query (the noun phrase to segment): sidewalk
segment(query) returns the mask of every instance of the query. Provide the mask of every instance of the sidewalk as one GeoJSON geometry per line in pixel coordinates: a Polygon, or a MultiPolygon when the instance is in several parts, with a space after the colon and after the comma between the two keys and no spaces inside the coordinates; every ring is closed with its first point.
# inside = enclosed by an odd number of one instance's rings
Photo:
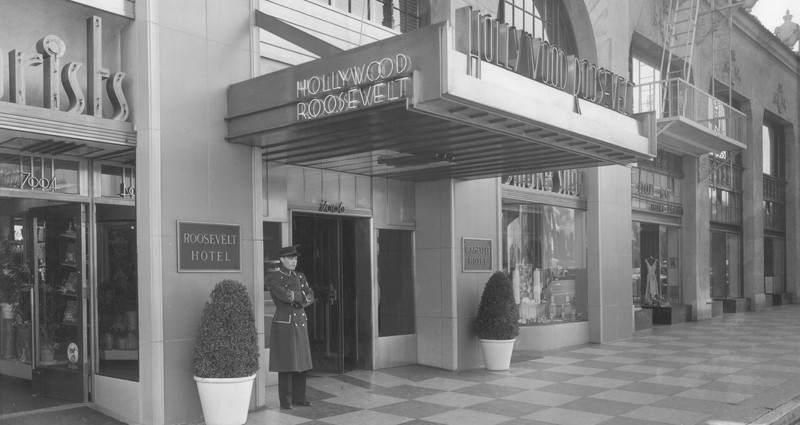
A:
{"type": "Polygon", "coordinates": [[[545,424],[578,425],[609,424],[617,425],[700,424],[717,425],[762,424],[790,425],[800,417],[800,305],[789,305],[761,311],[729,315],[714,320],[654,328],[652,333],[609,344],[591,344],[544,352],[516,352],[509,372],[489,372],[482,369],[452,372],[421,366],[410,366],[374,371],[357,370],[340,376],[313,376],[308,379],[309,398],[315,405],[284,411],[277,409],[277,387],[268,388],[268,409],[250,413],[247,424],[316,424],[379,425],[407,424],[490,425],[496,424],[531,425],[545,424]]]}

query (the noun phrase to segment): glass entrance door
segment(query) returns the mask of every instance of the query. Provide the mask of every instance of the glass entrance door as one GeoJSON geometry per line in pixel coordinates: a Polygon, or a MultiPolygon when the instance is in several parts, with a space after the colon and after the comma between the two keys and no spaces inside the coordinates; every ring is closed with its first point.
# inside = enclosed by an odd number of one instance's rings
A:
{"type": "Polygon", "coordinates": [[[370,258],[369,253],[369,219],[295,213],[292,218],[292,244],[298,244],[300,253],[297,269],[305,274],[314,292],[316,301],[313,305],[306,308],[309,326],[309,334],[314,370],[319,372],[340,373],[347,369],[368,367],[371,336],[370,258]]]}
{"type": "Polygon", "coordinates": [[[30,209],[28,229],[32,232],[29,258],[33,258],[34,328],[32,387],[33,394],[76,402],[88,402],[86,364],[87,348],[86,279],[87,274],[86,239],[86,208],[84,204],[64,204],[64,205],[30,209]]]}

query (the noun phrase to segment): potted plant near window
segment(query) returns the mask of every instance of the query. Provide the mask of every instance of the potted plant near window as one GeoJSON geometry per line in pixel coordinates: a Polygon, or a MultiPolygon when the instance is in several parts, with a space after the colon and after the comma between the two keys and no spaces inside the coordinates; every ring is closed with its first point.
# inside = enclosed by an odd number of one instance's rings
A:
{"type": "Polygon", "coordinates": [[[201,402],[205,423],[209,425],[239,425],[246,423],[253,383],[259,366],[258,361],[259,352],[253,307],[244,285],[237,281],[225,280],[216,284],[202,313],[198,335],[193,357],[193,371],[201,402]]]}
{"type": "Polygon", "coordinates": [[[50,338],[43,341],[40,347],[40,361],[44,364],[50,364],[54,362],[55,353],[58,349],[60,345],[57,341],[56,343],[52,338],[50,338]]]}
{"type": "Polygon", "coordinates": [[[486,284],[481,298],[475,323],[474,329],[480,341],[486,369],[491,370],[509,370],[515,340],[519,333],[519,312],[518,307],[515,303],[512,282],[508,275],[501,270],[493,274],[486,284]]]}
{"type": "Polygon", "coordinates": [[[27,362],[31,353],[31,321],[32,313],[30,296],[33,280],[29,265],[22,261],[21,255],[15,255],[15,258],[2,266],[2,279],[7,304],[11,304],[12,308],[14,332],[14,345],[8,344],[10,338],[4,341],[2,355],[5,358],[16,356],[20,361],[27,362]]]}

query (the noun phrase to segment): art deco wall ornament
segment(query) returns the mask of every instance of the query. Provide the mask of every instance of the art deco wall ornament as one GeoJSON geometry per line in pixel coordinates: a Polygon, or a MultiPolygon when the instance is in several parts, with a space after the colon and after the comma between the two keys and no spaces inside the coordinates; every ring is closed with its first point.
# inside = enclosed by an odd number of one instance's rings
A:
{"type": "Polygon", "coordinates": [[[778,113],[783,113],[784,110],[786,110],[786,101],[783,92],[783,88],[781,83],[778,83],[777,89],[773,97],[773,102],[776,106],[778,113]]]}
{"type": "Polygon", "coordinates": [[[699,180],[703,180],[708,177],[711,173],[712,169],[711,162],[709,154],[703,154],[699,156],[698,166],[699,180]]]}
{"type": "Polygon", "coordinates": [[[738,66],[736,58],[736,54],[735,50],[731,50],[730,61],[725,61],[723,64],[723,72],[730,76],[731,85],[734,86],[739,82],[741,82],[740,72],[738,66]]]}
{"type": "Polygon", "coordinates": [[[800,24],[792,22],[793,14],[792,16],[787,8],[786,15],[783,17],[784,23],[774,29],[774,33],[785,45],[791,48],[800,40],[800,24]]]}

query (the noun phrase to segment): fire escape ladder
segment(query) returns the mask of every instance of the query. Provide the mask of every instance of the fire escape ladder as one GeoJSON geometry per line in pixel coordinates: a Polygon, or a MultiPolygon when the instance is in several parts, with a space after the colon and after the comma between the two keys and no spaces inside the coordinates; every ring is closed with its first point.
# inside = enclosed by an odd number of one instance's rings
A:
{"type": "MultiPolygon", "coordinates": [[[[711,43],[711,70],[715,74],[717,69],[716,60],[721,59],[727,64],[726,87],[725,93],[717,89],[717,81],[721,81],[716,76],[712,74],[711,85],[712,96],[716,99],[721,97],[728,104],[733,104],[733,94],[732,89],[734,84],[733,79],[736,71],[733,55],[732,37],[733,29],[733,14],[747,2],[741,0],[728,0],[726,5],[720,6],[714,3],[710,12],[710,24],[707,32],[700,36],[698,43],[702,43],[706,38],[710,37],[711,43]]],[[[700,179],[703,180],[716,172],[717,168],[728,162],[730,172],[733,173],[733,160],[741,150],[717,152],[701,155],[700,179]],[[711,155],[726,160],[709,161],[711,155]],[[703,167],[703,163],[712,165],[707,168],[703,167]]]]}
{"type": "Polygon", "coordinates": [[[696,38],[697,26],[700,4],[700,0],[670,0],[668,18],[664,36],[665,44],[661,60],[661,68],[664,72],[667,85],[664,89],[662,110],[666,112],[669,117],[673,111],[679,115],[685,110],[686,96],[679,93],[680,88],[677,81],[672,79],[679,78],[689,82],[691,77],[692,62],[696,38]],[[680,108],[670,112],[669,106],[680,108]],[[679,98],[678,104],[669,104],[679,98]]]}

